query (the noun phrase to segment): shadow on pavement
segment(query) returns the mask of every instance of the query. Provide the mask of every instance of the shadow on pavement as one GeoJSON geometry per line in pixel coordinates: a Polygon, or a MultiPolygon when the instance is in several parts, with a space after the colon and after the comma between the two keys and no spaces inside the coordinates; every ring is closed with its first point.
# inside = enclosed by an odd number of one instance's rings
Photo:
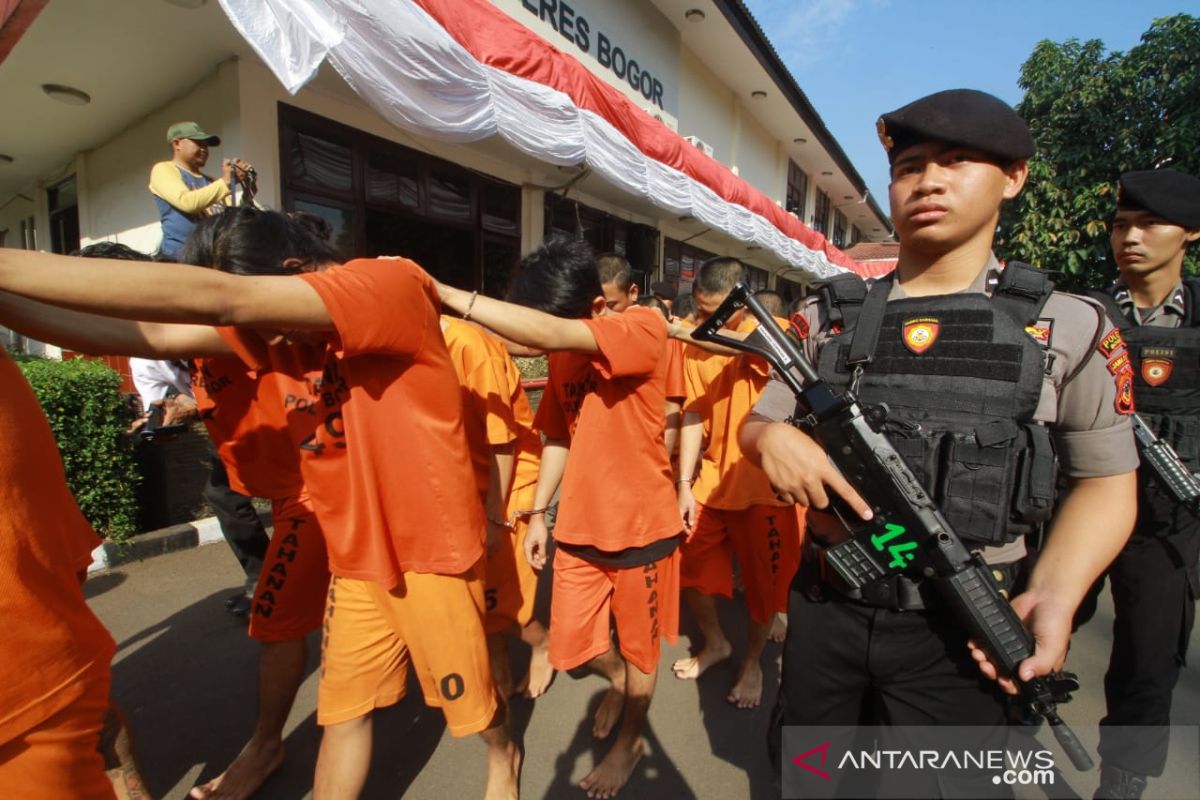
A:
{"type": "MultiPolygon", "coordinates": [[[[596,764],[600,762],[616,739],[616,730],[605,740],[598,740],[592,735],[593,715],[607,690],[596,693],[588,705],[588,712],[580,722],[571,741],[555,760],[554,777],[544,796],[548,800],[578,800],[586,796],[573,779],[580,757],[590,752],[590,759],[579,772],[580,780],[596,764]]],[[[646,753],[636,766],[628,782],[617,797],[692,798],[697,796],[664,750],[648,721],[642,735],[646,746],[646,753]]]]}
{"type": "Polygon", "coordinates": [[[89,600],[99,596],[108,591],[116,588],[125,582],[127,576],[119,572],[104,572],[93,577],[89,577],[84,584],[84,596],[89,600]]]}
{"type": "MultiPolygon", "coordinates": [[[[772,769],[767,754],[767,728],[779,685],[779,659],[783,645],[768,641],[761,659],[763,674],[763,698],[758,708],[740,709],[725,700],[737,677],[741,655],[745,652],[747,633],[747,617],[741,594],[735,591],[733,600],[717,597],[718,618],[733,647],[733,657],[709,668],[697,681],[702,721],[712,755],[736,767],[745,773],[748,781],[749,797],[755,799],[778,798],[778,789],[772,782],[772,769]]],[[[684,605],[681,615],[681,634],[689,637],[698,650],[703,638],[684,605]]],[[[665,664],[661,680],[676,680],[665,664]]]]}

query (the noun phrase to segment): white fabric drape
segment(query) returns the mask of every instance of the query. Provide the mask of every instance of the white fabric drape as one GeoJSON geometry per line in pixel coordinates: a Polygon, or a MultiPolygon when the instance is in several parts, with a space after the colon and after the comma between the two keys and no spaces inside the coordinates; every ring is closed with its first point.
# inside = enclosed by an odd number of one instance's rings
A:
{"type": "Polygon", "coordinates": [[[229,19],[292,95],[299,91],[326,59],[364,100],[390,123],[421,136],[455,142],[473,142],[498,134],[526,155],[554,165],[585,165],[625,192],[645,199],[677,216],[688,215],[747,244],[761,246],[792,267],[816,277],[827,277],[846,270],[785,234],[764,217],[724,199],[699,181],[644,154],[600,115],[575,106],[568,94],[481,63],[421,8],[409,0],[219,0],[229,19]]]}

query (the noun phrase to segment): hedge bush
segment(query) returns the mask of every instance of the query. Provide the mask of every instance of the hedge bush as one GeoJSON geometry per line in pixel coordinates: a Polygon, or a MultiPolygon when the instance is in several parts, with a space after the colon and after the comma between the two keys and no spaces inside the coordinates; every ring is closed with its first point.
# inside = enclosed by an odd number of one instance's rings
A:
{"type": "Polygon", "coordinates": [[[125,433],[131,421],[131,411],[120,395],[121,379],[113,370],[101,363],[80,358],[66,361],[22,357],[18,362],[50,423],[65,469],[67,482],[81,510],[98,534],[120,542],[136,531],[137,507],[135,492],[139,479],[130,438],[125,433]]]}

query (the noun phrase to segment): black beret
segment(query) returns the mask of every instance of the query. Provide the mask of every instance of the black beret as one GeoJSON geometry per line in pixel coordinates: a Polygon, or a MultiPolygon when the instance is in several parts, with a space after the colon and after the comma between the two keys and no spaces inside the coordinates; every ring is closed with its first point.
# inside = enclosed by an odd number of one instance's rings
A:
{"type": "Polygon", "coordinates": [[[672,284],[663,281],[651,283],[651,294],[657,297],[673,301],[677,295],[677,290],[672,284]]]}
{"type": "Polygon", "coordinates": [[[1172,223],[1185,228],[1200,228],[1200,179],[1171,169],[1159,169],[1126,172],[1120,176],[1118,207],[1125,209],[1143,208],[1172,223]]]}
{"type": "Polygon", "coordinates": [[[877,123],[879,136],[891,163],[900,152],[910,146],[927,141],[937,141],[966,146],[997,157],[1005,163],[1027,159],[1034,154],[1036,147],[1026,123],[1012,108],[998,98],[978,90],[954,89],[932,94],[881,116],[877,123]]]}

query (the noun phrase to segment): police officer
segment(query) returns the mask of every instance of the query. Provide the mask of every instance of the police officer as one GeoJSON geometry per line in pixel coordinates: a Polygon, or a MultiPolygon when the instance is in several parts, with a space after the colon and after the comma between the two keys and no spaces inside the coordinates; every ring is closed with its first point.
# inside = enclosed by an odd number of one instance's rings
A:
{"type": "MultiPolygon", "coordinates": [[[[1128,416],[1133,399],[1106,366],[1122,349],[1104,352],[1111,327],[1097,303],[1055,292],[1042,272],[1015,263],[1002,270],[991,250],[1002,202],[1020,194],[1035,145],[1025,124],[1002,100],[973,90],[950,90],[923,98],[881,117],[878,129],[891,166],[890,204],[901,247],[896,272],[867,288],[853,276],[834,280],[802,309],[808,325],[804,345],[823,376],[838,388],[854,387],[864,403],[886,403],[891,412],[885,430],[968,547],[981,552],[1036,639],[1035,653],[1018,667],[1025,679],[1063,667],[1073,612],[1089,587],[1120,549],[1132,528],[1136,457],[1128,416]],[[1056,463],[1070,479],[1036,566],[1025,575],[1025,535],[1051,518],[1056,463]]],[[[820,511],[836,493],[866,520],[871,512],[811,437],[782,421],[794,413],[795,398],[782,382],[772,381],[741,429],[742,449],[765,470],[781,497],[810,507],[808,547],[791,591],[780,702],[785,725],[946,724],[988,727],[974,746],[1003,746],[1006,693],[1016,693],[1012,680],[1001,676],[983,652],[969,647],[965,635],[928,584],[892,577],[851,592],[823,567],[821,549],[848,535],[835,517],[820,511]]],[[[1001,791],[990,779],[967,790],[968,797],[1001,791]]],[[[927,797],[948,791],[931,770],[927,797]]]]}
{"type": "MultiPolygon", "coordinates": [[[[1197,587],[1197,558],[1200,553],[1200,519],[1161,485],[1145,461],[1138,470],[1138,511],[1133,534],[1108,571],[1115,611],[1112,653],[1104,683],[1108,715],[1101,721],[1102,782],[1096,798],[1139,798],[1149,776],[1161,776],[1167,756],[1171,701],[1193,625],[1197,587]],[[1119,726],[1147,726],[1132,731],[1119,726]]],[[[1111,228],[1111,247],[1121,275],[1107,293],[1093,293],[1104,302],[1127,342],[1130,360],[1125,370],[1135,389],[1138,413],[1155,434],[1171,445],[1189,470],[1196,471],[1200,460],[1200,409],[1193,396],[1200,385],[1200,281],[1180,279],[1187,244],[1200,239],[1200,179],[1168,169],[1127,172],[1120,177],[1117,211],[1111,228]]]]}

